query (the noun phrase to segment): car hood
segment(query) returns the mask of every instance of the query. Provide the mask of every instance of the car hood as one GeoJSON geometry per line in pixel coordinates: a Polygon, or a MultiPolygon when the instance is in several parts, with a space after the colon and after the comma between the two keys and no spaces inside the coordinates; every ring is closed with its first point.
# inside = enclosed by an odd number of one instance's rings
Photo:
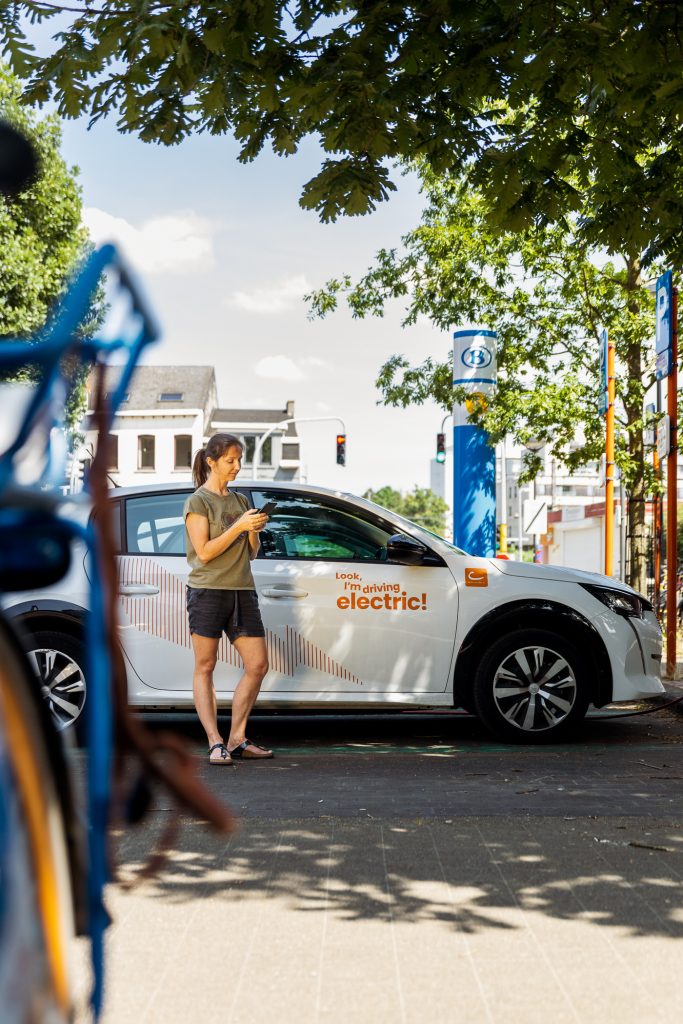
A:
{"type": "Polygon", "coordinates": [[[511,560],[493,559],[492,563],[503,574],[520,577],[551,580],[581,584],[589,584],[606,587],[631,593],[636,593],[631,587],[619,581],[605,575],[561,566],[530,563],[511,560]]]}

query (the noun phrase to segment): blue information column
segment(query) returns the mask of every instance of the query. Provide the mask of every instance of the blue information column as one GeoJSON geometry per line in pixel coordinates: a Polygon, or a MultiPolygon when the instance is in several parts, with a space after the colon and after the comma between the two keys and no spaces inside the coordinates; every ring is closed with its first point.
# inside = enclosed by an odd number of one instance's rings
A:
{"type": "Polygon", "coordinates": [[[453,385],[467,388],[468,397],[465,403],[454,406],[454,463],[453,539],[456,545],[470,554],[485,557],[493,557],[495,553],[496,497],[495,488],[495,450],[488,442],[488,436],[482,428],[468,422],[468,416],[474,407],[490,400],[496,385],[496,333],[488,330],[462,330],[453,333],[453,385]]]}

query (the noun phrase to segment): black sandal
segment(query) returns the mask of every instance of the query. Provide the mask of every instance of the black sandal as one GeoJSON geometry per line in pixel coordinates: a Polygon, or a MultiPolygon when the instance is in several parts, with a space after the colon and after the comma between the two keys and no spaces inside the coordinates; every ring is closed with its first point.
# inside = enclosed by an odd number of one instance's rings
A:
{"type": "Polygon", "coordinates": [[[209,756],[209,764],[216,765],[232,765],[233,763],[231,755],[224,743],[220,742],[210,747],[208,752],[209,756]],[[212,759],[211,756],[212,752],[217,749],[221,749],[220,758],[212,759]]]}
{"type": "Polygon", "coordinates": [[[273,752],[246,738],[229,753],[232,758],[236,760],[262,760],[274,758],[273,752]],[[262,754],[252,754],[247,752],[247,747],[253,747],[265,752],[262,754]]]}

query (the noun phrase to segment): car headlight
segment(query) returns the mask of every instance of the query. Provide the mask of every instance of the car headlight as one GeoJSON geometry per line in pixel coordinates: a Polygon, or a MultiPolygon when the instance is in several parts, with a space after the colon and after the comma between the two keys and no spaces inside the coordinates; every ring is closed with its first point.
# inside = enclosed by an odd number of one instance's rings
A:
{"type": "Polygon", "coordinates": [[[595,585],[582,583],[581,586],[615,613],[625,616],[642,618],[645,610],[652,610],[652,604],[637,594],[595,585]]]}

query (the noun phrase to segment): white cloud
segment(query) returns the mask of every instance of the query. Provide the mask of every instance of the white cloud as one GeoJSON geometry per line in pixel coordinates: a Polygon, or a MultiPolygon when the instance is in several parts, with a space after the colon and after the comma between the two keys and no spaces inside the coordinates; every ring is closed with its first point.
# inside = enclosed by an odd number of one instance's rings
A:
{"type": "Polygon", "coordinates": [[[304,374],[294,361],[288,357],[283,355],[262,358],[255,366],[254,371],[260,377],[291,381],[297,381],[304,378],[304,374]]]}
{"type": "Polygon", "coordinates": [[[300,361],[303,365],[315,368],[325,368],[331,366],[327,361],[315,356],[305,356],[300,361]]]}
{"type": "Polygon", "coordinates": [[[279,283],[269,287],[255,288],[249,291],[237,290],[227,299],[227,303],[249,312],[270,314],[284,311],[293,307],[302,299],[304,294],[310,290],[311,286],[303,274],[284,277],[279,283]]]}
{"type": "Polygon", "coordinates": [[[97,208],[86,208],[83,212],[83,220],[95,244],[111,241],[120,244],[123,252],[136,270],[148,273],[171,273],[202,272],[214,267],[215,263],[213,244],[213,236],[218,228],[216,224],[190,211],[180,211],[163,216],[148,219],[138,226],[97,208]]]}
{"type": "Polygon", "coordinates": [[[315,402],[315,407],[316,411],[323,412],[332,412],[332,406],[326,402],[320,400],[315,402]]]}

